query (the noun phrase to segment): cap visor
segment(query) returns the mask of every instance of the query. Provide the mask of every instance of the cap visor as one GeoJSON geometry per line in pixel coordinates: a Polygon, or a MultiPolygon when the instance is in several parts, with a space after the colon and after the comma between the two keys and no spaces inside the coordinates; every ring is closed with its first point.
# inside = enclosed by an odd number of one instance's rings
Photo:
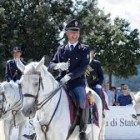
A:
{"type": "Polygon", "coordinates": [[[80,28],[67,28],[66,30],[76,31],[80,31],[80,28]]]}
{"type": "Polygon", "coordinates": [[[17,51],[12,51],[12,53],[21,52],[23,51],[19,51],[15,50],[17,51]]]}

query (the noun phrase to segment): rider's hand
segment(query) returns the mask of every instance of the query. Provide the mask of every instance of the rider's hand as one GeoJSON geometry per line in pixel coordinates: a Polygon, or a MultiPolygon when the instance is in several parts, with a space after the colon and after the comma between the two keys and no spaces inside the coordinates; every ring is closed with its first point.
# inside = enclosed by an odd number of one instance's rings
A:
{"type": "Polygon", "coordinates": [[[20,80],[16,80],[16,83],[19,84],[20,84],[20,80]]]}
{"type": "Polygon", "coordinates": [[[64,76],[60,81],[60,83],[64,84],[68,82],[71,78],[68,74],[64,76]]]}
{"type": "Polygon", "coordinates": [[[16,83],[12,80],[10,80],[9,83],[11,84],[16,83]]]}
{"type": "Polygon", "coordinates": [[[59,70],[59,69],[63,71],[64,71],[68,70],[69,66],[69,63],[67,62],[60,62],[62,63],[57,63],[55,67],[54,68],[55,70],[59,70]]]}
{"type": "Polygon", "coordinates": [[[85,76],[90,76],[91,71],[93,71],[92,67],[89,65],[86,70],[85,74],[87,75],[85,76]]]}
{"type": "Polygon", "coordinates": [[[99,83],[98,85],[97,83],[96,88],[101,89],[102,89],[102,87],[99,83]]]}

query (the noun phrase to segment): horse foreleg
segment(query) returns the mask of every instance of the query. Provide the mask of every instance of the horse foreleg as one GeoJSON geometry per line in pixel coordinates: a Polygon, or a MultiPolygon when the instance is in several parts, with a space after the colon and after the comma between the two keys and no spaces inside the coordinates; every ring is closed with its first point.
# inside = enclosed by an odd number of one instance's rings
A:
{"type": "Polygon", "coordinates": [[[4,130],[5,136],[5,140],[10,140],[11,138],[12,126],[11,121],[8,121],[4,120],[4,130]]]}
{"type": "MultiPolygon", "coordinates": [[[[34,122],[34,126],[36,135],[36,140],[45,140],[45,135],[42,131],[41,128],[41,124],[40,126],[39,122],[34,122]]],[[[48,138],[47,140],[49,140],[48,138]]]]}
{"type": "Polygon", "coordinates": [[[0,129],[1,127],[0,134],[0,140],[5,140],[4,125],[4,121],[2,120],[0,120],[0,129]]]}
{"type": "Polygon", "coordinates": [[[105,132],[106,122],[105,118],[103,118],[102,125],[99,137],[99,140],[105,140],[105,132]]]}
{"type": "Polygon", "coordinates": [[[21,123],[19,126],[18,131],[18,140],[22,140],[23,138],[22,134],[23,136],[24,124],[25,123],[21,123]]]}

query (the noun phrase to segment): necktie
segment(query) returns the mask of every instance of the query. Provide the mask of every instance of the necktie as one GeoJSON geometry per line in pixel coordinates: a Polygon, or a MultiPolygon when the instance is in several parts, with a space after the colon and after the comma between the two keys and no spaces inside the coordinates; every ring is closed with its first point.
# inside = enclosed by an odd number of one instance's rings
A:
{"type": "Polygon", "coordinates": [[[70,45],[70,49],[71,51],[75,48],[74,47],[73,45],[70,45]]]}

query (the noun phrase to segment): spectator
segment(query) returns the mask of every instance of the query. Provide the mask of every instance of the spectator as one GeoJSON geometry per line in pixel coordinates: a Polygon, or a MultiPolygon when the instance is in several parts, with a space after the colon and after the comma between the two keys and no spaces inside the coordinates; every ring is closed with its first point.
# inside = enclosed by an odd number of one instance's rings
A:
{"type": "Polygon", "coordinates": [[[116,102],[118,102],[119,95],[120,97],[122,95],[122,91],[123,87],[125,84],[121,84],[121,87],[118,87],[117,90],[116,98],[116,102]]]}
{"type": "Polygon", "coordinates": [[[99,60],[95,59],[96,53],[95,49],[93,50],[91,50],[90,53],[90,62],[86,71],[86,75],[88,86],[92,89],[101,97],[102,97],[102,85],[104,80],[104,76],[102,68],[101,63],[99,60]]]}
{"type": "Polygon", "coordinates": [[[108,102],[111,107],[114,103],[115,102],[114,95],[113,91],[110,90],[110,85],[108,81],[106,84],[105,82],[104,89],[108,97],[108,102]]]}
{"type": "Polygon", "coordinates": [[[124,85],[122,89],[122,96],[121,94],[118,98],[118,103],[120,106],[124,106],[132,104],[132,99],[129,93],[129,90],[127,85],[124,85]]]}
{"type": "Polygon", "coordinates": [[[114,93],[114,102],[113,106],[116,106],[116,101],[117,103],[116,99],[117,101],[117,88],[114,86],[112,86],[110,90],[114,93]]]}

